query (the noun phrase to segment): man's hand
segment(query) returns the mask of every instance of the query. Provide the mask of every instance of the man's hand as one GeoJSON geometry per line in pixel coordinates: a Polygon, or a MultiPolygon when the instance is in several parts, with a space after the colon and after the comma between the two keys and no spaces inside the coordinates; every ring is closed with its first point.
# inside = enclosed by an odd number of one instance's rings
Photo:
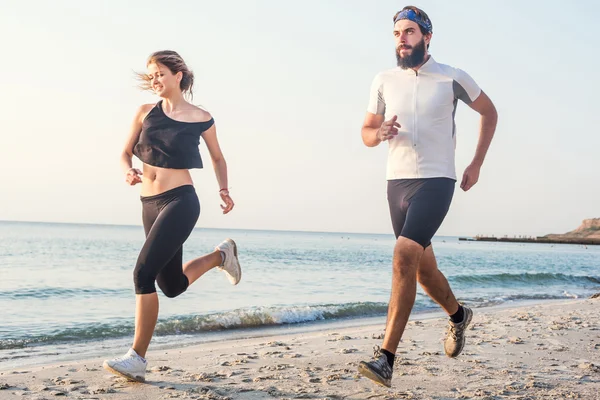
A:
{"type": "Polygon", "coordinates": [[[398,134],[398,129],[402,126],[397,122],[397,116],[395,115],[389,120],[384,122],[378,130],[376,135],[378,140],[382,141],[382,142],[390,139],[394,137],[398,134]]]}
{"type": "Polygon", "coordinates": [[[463,191],[467,191],[475,185],[478,181],[480,173],[480,166],[475,164],[470,164],[465,170],[463,176],[462,181],[460,186],[463,191]]]}

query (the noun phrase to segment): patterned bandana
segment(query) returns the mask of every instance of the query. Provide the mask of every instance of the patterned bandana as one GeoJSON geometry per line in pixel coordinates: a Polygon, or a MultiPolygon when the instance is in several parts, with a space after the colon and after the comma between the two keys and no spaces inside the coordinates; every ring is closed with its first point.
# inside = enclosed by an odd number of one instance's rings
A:
{"type": "Polygon", "coordinates": [[[412,21],[416,23],[425,29],[428,33],[432,33],[432,25],[429,19],[425,19],[421,16],[417,15],[414,11],[410,9],[406,9],[398,14],[394,21],[394,23],[400,20],[408,20],[412,21]]]}

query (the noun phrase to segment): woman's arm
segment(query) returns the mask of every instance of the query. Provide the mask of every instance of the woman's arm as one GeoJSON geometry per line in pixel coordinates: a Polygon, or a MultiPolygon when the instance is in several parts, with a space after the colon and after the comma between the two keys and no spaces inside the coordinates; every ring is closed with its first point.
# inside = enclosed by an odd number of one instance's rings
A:
{"type": "Polygon", "coordinates": [[[218,142],[215,125],[214,124],[208,129],[202,135],[209,151],[216,176],[220,189],[219,193],[222,199],[225,203],[225,206],[221,205],[224,214],[226,214],[232,210],[234,206],[234,202],[229,195],[228,186],[227,165],[218,142]]]}
{"type": "Polygon", "coordinates": [[[132,160],[134,147],[138,141],[142,128],[142,124],[145,117],[154,106],[151,104],[146,104],[139,107],[133,120],[127,140],[121,154],[120,163],[123,170],[126,175],[126,180],[131,186],[141,182],[141,177],[142,173],[140,170],[132,168],[132,160]]]}

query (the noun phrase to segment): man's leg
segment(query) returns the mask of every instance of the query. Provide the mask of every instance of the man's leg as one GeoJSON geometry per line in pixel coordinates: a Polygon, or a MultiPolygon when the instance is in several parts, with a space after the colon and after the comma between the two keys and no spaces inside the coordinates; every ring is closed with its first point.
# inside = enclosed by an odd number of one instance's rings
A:
{"type": "Polygon", "coordinates": [[[394,251],[393,263],[392,286],[391,294],[388,309],[388,317],[385,336],[382,348],[393,354],[395,354],[411,312],[413,306],[415,301],[416,293],[417,272],[423,253],[423,246],[410,239],[401,236],[397,240],[394,251]]]}
{"type": "Polygon", "coordinates": [[[416,296],[417,269],[424,249],[422,245],[410,239],[401,236],[397,240],[394,251],[393,262],[392,288],[388,310],[388,315],[384,340],[382,349],[377,349],[373,360],[369,362],[361,362],[358,369],[361,374],[379,384],[390,387],[393,369],[393,362],[397,348],[409,318],[416,296]]]}
{"type": "Polygon", "coordinates": [[[395,354],[415,301],[417,274],[425,249],[430,245],[432,238],[440,226],[448,211],[453,194],[455,181],[447,178],[432,178],[430,179],[412,179],[388,181],[388,199],[393,227],[397,238],[393,263],[393,282],[388,314],[387,326],[382,349],[376,351],[374,359],[369,362],[362,362],[358,365],[360,373],[378,383],[390,387],[395,354]]]}
{"type": "MultiPolygon", "coordinates": [[[[392,287],[388,309],[385,335],[382,348],[375,351],[374,359],[368,362],[363,361],[359,365],[359,372],[375,382],[385,386],[391,386],[392,371],[396,351],[414,304],[416,295],[417,270],[427,242],[420,242],[405,232],[407,225],[419,223],[420,217],[413,212],[413,217],[409,218],[410,210],[413,206],[410,201],[424,185],[424,180],[407,179],[409,180],[388,180],[388,201],[392,225],[396,239],[392,263],[393,272],[392,277],[392,287]]],[[[414,227],[408,231],[414,231],[414,227]]]]}
{"type": "Polygon", "coordinates": [[[445,276],[439,271],[433,250],[431,244],[425,250],[417,271],[417,279],[426,293],[443,308],[450,317],[449,328],[444,345],[446,355],[450,357],[456,357],[461,353],[465,343],[465,331],[471,321],[473,315],[472,310],[459,304],[456,299],[445,276]]]}
{"type": "Polygon", "coordinates": [[[426,248],[418,266],[417,273],[417,280],[425,292],[430,297],[444,309],[448,315],[454,314],[459,310],[459,305],[453,293],[447,280],[441,271],[439,271],[432,245],[426,248]]]}

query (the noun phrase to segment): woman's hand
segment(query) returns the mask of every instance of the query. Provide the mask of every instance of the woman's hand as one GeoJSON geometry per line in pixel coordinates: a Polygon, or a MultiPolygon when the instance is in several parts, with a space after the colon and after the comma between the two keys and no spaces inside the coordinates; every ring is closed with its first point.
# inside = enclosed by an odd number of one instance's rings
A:
{"type": "Polygon", "coordinates": [[[138,183],[141,183],[142,181],[141,177],[142,173],[139,169],[134,168],[130,168],[127,172],[126,177],[126,182],[130,185],[132,186],[138,183]]]}
{"type": "Polygon", "coordinates": [[[220,204],[223,211],[223,215],[228,213],[233,209],[234,205],[234,203],[229,194],[229,191],[225,189],[222,189],[219,193],[225,205],[220,204]]]}

